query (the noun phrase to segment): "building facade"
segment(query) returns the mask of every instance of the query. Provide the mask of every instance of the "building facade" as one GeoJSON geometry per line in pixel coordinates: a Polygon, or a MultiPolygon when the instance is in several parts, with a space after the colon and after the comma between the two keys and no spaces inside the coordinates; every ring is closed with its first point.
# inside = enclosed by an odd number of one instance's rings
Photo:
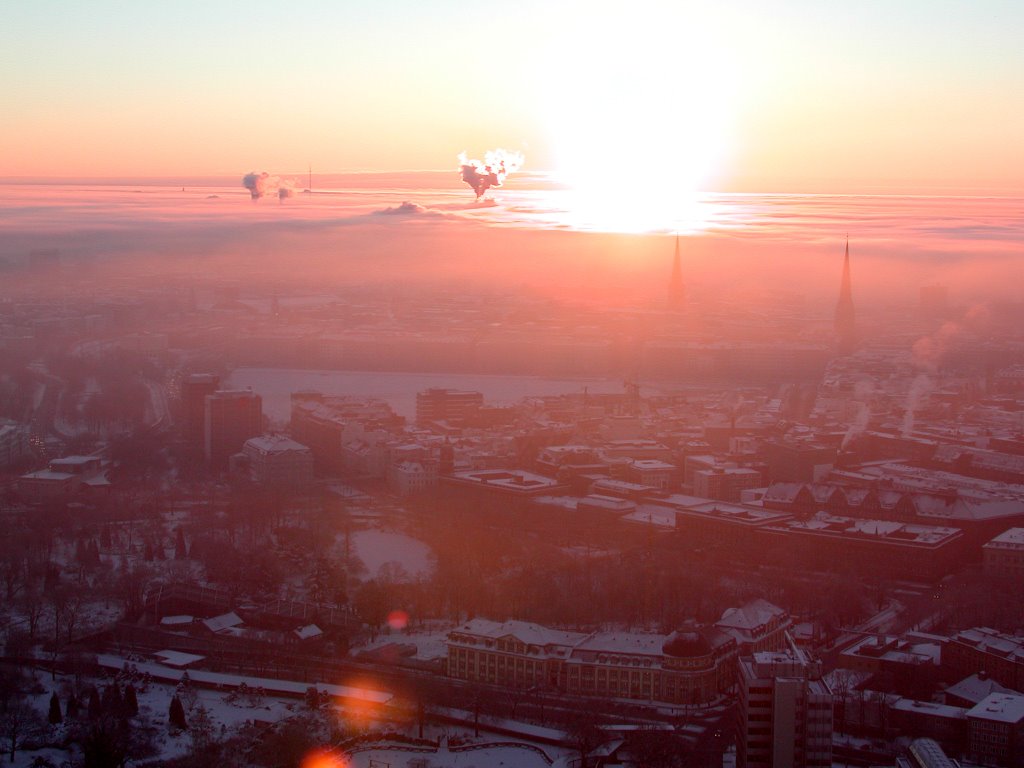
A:
{"type": "Polygon", "coordinates": [[[942,650],[942,665],[950,679],[961,679],[971,675],[983,672],[991,679],[1013,690],[1024,691],[1024,637],[1005,634],[986,627],[978,627],[961,631],[949,638],[942,650]]]}
{"type": "Polygon", "coordinates": [[[1016,580],[1024,580],[1024,528],[1017,527],[1009,529],[982,546],[984,569],[986,573],[994,576],[1016,580]]]}
{"type": "Polygon", "coordinates": [[[188,443],[197,449],[204,446],[205,436],[205,402],[207,397],[217,391],[219,384],[219,377],[214,374],[206,373],[190,374],[181,384],[181,394],[184,414],[183,436],[188,443]]]}
{"type": "Polygon", "coordinates": [[[501,623],[478,618],[451,632],[448,638],[448,675],[455,678],[518,688],[544,688],[579,695],[630,699],[678,705],[701,705],[711,703],[733,684],[737,644],[730,636],[714,628],[689,626],[669,635],[598,632],[592,633],[565,632],[517,620],[501,623]]]}
{"type": "Polygon", "coordinates": [[[262,435],[245,441],[242,452],[248,459],[249,469],[252,480],[261,484],[274,487],[296,489],[308,488],[313,482],[313,455],[308,447],[282,435],[262,435]]]}
{"type": "Polygon", "coordinates": [[[740,732],[737,742],[737,767],[742,768],[831,768],[832,714],[833,696],[821,676],[820,666],[792,644],[786,651],[764,651],[739,660],[740,718],[740,732]]]}
{"type": "Polygon", "coordinates": [[[483,394],[478,392],[439,388],[431,388],[416,394],[416,424],[421,425],[443,421],[460,423],[483,405],[483,394]]]}
{"type": "Polygon", "coordinates": [[[206,460],[215,467],[222,469],[227,467],[229,457],[242,451],[244,442],[263,433],[262,398],[250,390],[220,390],[206,397],[204,421],[205,436],[204,443],[206,460]]]}
{"type": "Polygon", "coordinates": [[[741,655],[749,655],[756,652],[782,650],[787,647],[787,633],[792,627],[792,619],[785,610],[762,599],[756,599],[738,608],[727,609],[715,624],[716,628],[734,637],[741,655]]]}
{"type": "Polygon", "coordinates": [[[972,759],[985,766],[1024,766],[1024,696],[1014,693],[992,693],[967,712],[969,735],[969,754],[972,759]]]}

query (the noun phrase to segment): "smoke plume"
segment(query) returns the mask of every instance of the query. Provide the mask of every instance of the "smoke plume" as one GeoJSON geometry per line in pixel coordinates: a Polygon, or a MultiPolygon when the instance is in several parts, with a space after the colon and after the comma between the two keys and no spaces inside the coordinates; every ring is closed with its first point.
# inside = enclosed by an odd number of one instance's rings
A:
{"type": "Polygon", "coordinates": [[[920,408],[924,401],[934,388],[931,377],[925,373],[921,373],[913,381],[909,389],[905,409],[902,430],[902,436],[907,437],[913,433],[915,421],[915,412],[920,408]]]}
{"type": "Polygon", "coordinates": [[[518,152],[509,152],[501,148],[486,152],[484,161],[468,158],[464,152],[458,156],[462,180],[473,188],[478,201],[491,187],[500,187],[509,174],[519,170],[524,161],[524,156],[518,152]]]}
{"type": "Polygon", "coordinates": [[[254,171],[245,175],[242,180],[242,185],[249,190],[253,201],[259,200],[267,191],[271,184],[271,177],[267,172],[258,173],[254,171]]]}
{"type": "Polygon", "coordinates": [[[841,444],[841,450],[846,448],[853,440],[864,432],[869,425],[871,414],[870,400],[875,390],[874,385],[869,379],[861,379],[854,383],[854,399],[857,403],[858,411],[850,424],[841,444]]]}
{"type": "Polygon", "coordinates": [[[256,201],[268,194],[275,193],[282,204],[287,199],[293,197],[295,193],[295,182],[291,180],[283,180],[279,177],[266,172],[258,173],[254,171],[245,175],[242,179],[242,185],[249,190],[252,200],[256,201]]]}

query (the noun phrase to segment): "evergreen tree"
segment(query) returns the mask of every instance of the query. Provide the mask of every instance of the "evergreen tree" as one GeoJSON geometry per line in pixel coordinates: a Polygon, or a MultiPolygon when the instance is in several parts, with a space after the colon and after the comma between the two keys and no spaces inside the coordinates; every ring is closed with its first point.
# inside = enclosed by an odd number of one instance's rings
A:
{"type": "Polygon", "coordinates": [[[112,544],[111,533],[109,525],[105,525],[101,530],[100,543],[104,549],[110,550],[112,544]]]}
{"type": "Polygon", "coordinates": [[[105,713],[110,714],[117,715],[121,714],[123,707],[123,701],[119,687],[116,682],[105,688],[102,697],[102,708],[105,713]]]}
{"type": "Polygon", "coordinates": [[[139,708],[136,691],[133,685],[130,682],[126,687],[124,694],[124,708],[128,716],[134,716],[138,714],[139,708]]]}
{"type": "Polygon", "coordinates": [[[65,714],[68,719],[77,719],[79,712],[79,703],[75,695],[72,692],[67,701],[65,707],[65,714]]]}
{"type": "Polygon", "coordinates": [[[92,539],[88,545],[88,556],[89,564],[93,566],[97,566],[101,563],[100,558],[99,547],[95,539],[92,539]]]}
{"type": "Polygon", "coordinates": [[[178,729],[183,730],[187,729],[187,722],[185,716],[184,707],[176,694],[170,702],[169,712],[168,716],[170,725],[178,729]]]}
{"type": "Polygon", "coordinates": [[[174,559],[177,560],[181,560],[186,558],[186,545],[183,530],[179,528],[176,535],[174,559]]]}
{"type": "Polygon", "coordinates": [[[59,700],[55,691],[53,691],[49,702],[48,721],[51,725],[56,725],[62,722],[63,718],[59,700]]]}
{"type": "Polygon", "coordinates": [[[94,686],[90,691],[90,695],[88,705],[88,717],[93,720],[98,719],[102,714],[103,709],[99,693],[97,689],[94,686]]]}
{"type": "Polygon", "coordinates": [[[102,718],[91,725],[81,740],[82,756],[81,768],[111,768],[125,766],[131,749],[130,732],[125,722],[109,718],[102,718]]]}

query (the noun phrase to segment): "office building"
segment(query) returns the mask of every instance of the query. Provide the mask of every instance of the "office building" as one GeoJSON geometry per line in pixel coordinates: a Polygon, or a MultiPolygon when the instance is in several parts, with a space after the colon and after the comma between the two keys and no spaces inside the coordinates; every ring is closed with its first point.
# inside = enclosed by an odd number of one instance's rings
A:
{"type": "Polygon", "coordinates": [[[204,420],[205,437],[204,442],[206,461],[216,468],[226,469],[231,455],[241,452],[244,444],[249,439],[263,433],[262,398],[250,390],[220,390],[206,397],[204,420]]]}
{"type": "Polygon", "coordinates": [[[741,658],[739,664],[740,716],[740,731],[737,742],[737,767],[742,768],[831,768],[832,711],[833,697],[827,685],[821,678],[820,664],[810,659],[791,642],[785,651],[765,651],[741,658]]]}

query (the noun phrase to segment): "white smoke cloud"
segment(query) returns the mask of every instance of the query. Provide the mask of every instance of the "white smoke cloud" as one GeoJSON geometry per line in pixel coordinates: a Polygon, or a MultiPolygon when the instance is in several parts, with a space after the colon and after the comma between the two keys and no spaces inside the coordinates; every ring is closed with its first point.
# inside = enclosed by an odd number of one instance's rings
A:
{"type": "Polygon", "coordinates": [[[854,400],[857,404],[857,411],[845,434],[839,449],[845,449],[852,441],[866,430],[870,422],[871,410],[869,401],[875,391],[875,384],[869,379],[860,379],[854,383],[854,400]]]}
{"type": "Polygon", "coordinates": [[[952,344],[962,333],[962,328],[957,322],[947,321],[935,333],[917,340],[912,346],[912,361],[915,367],[934,373],[938,371],[952,344]]]}
{"type": "Polygon", "coordinates": [[[478,201],[489,188],[501,186],[509,174],[518,171],[524,163],[523,153],[511,152],[499,148],[486,153],[483,161],[468,158],[464,152],[458,156],[462,180],[474,189],[478,201]]]}
{"type": "Polygon", "coordinates": [[[910,436],[913,432],[915,421],[915,414],[920,408],[928,396],[934,389],[933,381],[927,373],[920,373],[913,381],[909,389],[905,406],[904,419],[901,434],[905,437],[910,436]]]}

